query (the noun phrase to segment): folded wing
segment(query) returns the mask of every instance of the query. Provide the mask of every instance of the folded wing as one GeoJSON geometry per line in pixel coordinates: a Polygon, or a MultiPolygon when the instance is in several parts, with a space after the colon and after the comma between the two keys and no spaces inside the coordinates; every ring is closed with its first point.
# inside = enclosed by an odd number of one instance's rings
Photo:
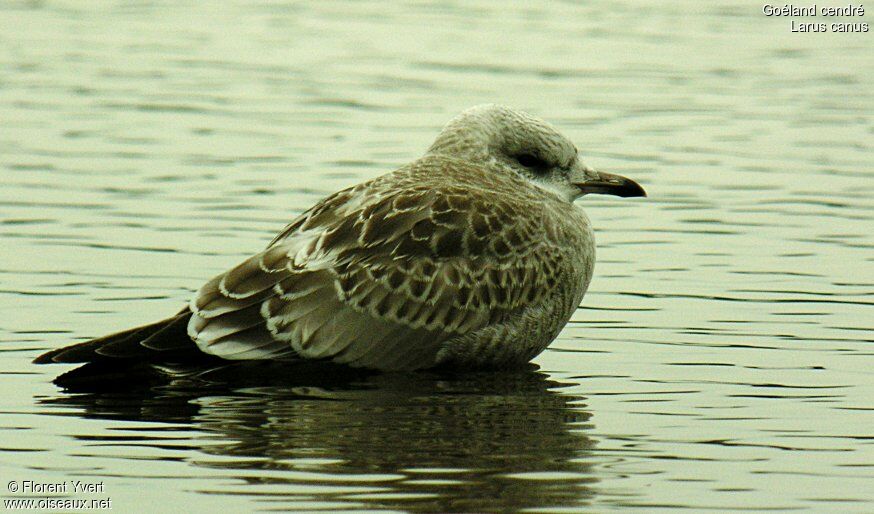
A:
{"type": "Polygon", "coordinates": [[[263,251],[204,285],[190,304],[193,315],[187,331],[204,352],[228,359],[259,359],[298,356],[379,369],[413,369],[431,366],[442,343],[458,335],[473,332],[533,305],[554,288],[562,258],[539,222],[542,206],[537,202],[507,204],[504,195],[457,186],[425,187],[412,180],[393,190],[385,187],[389,175],[333,195],[300,216],[263,251]]]}

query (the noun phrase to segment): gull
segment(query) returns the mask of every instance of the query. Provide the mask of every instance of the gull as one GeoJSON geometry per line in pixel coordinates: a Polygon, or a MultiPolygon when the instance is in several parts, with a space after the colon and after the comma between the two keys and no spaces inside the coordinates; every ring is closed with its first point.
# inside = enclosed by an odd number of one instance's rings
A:
{"type": "Polygon", "coordinates": [[[582,300],[590,282],[595,261],[594,235],[588,217],[573,202],[584,194],[597,193],[628,197],[646,196],[642,187],[631,179],[599,171],[583,163],[575,145],[545,121],[505,106],[490,104],[466,109],[445,126],[424,156],[396,170],[328,196],[295,218],[265,249],[205,283],[182,311],[164,320],[48,352],[36,358],[35,363],[83,363],[82,372],[114,370],[122,375],[127,365],[188,362],[206,354],[224,360],[318,360],[375,370],[396,371],[446,367],[450,369],[501,368],[523,365],[540,353],[556,338],[582,300]]]}

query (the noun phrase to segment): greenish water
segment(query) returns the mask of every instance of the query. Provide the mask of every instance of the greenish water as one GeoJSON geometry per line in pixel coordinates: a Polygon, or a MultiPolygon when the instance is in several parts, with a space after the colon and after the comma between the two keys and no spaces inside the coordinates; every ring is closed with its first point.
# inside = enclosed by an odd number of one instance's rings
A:
{"type": "Polygon", "coordinates": [[[658,2],[521,3],[249,2],[5,2],[0,11],[0,498],[25,498],[8,490],[10,481],[105,483],[104,491],[71,497],[111,500],[120,512],[306,510],[603,512],[621,510],[872,512],[874,508],[874,151],[872,34],[791,33],[789,19],[765,17],[760,3],[658,2]],[[289,219],[328,193],[391,169],[420,155],[446,121],[465,107],[486,102],[507,103],[547,119],[576,141],[592,166],[636,178],[651,195],[645,202],[596,197],[581,200],[595,226],[600,250],[595,277],[582,306],[551,348],[536,359],[537,372],[449,377],[426,374],[364,376],[340,381],[318,376],[174,387],[135,393],[67,395],[50,384],[61,368],[30,365],[40,351],[166,316],[178,308],[201,283],[266,244],[289,219]]]}

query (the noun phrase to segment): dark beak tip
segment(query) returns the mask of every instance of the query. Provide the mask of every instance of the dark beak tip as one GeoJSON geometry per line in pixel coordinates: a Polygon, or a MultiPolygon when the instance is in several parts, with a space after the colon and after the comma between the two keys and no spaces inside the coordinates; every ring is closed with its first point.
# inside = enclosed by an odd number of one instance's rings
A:
{"type": "Polygon", "coordinates": [[[630,181],[623,197],[647,197],[647,194],[643,187],[636,183],[637,182],[630,181]]]}
{"type": "Polygon", "coordinates": [[[612,191],[609,189],[603,191],[608,194],[613,194],[617,196],[625,198],[640,197],[646,197],[647,195],[643,187],[634,180],[623,177],[620,178],[622,179],[612,186],[612,191]]]}

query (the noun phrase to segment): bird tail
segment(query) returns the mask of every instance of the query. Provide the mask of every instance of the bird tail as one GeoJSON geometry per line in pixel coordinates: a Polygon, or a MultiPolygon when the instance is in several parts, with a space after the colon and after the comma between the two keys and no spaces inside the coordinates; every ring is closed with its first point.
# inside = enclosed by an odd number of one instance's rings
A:
{"type": "Polygon", "coordinates": [[[105,382],[115,378],[132,378],[132,371],[150,369],[155,365],[174,363],[200,363],[216,359],[202,353],[187,334],[187,325],[192,313],[187,307],[175,315],[164,320],[104,336],[99,338],[46,352],[33,360],[34,364],[63,363],[80,363],[85,365],[62,375],[55,380],[56,384],[67,387],[81,384],[85,382],[105,382]]]}
{"type": "Polygon", "coordinates": [[[52,350],[37,357],[33,362],[37,364],[58,363],[86,363],[109,359],[133,359],[153,361],[163,361],[165,357],[172,357],[180,351],[196,350],[196,347],[187,335],[187,325],[191,314],[188,307],[174,316],[157,322],[126,330],[81,343],[52,350]]]}

